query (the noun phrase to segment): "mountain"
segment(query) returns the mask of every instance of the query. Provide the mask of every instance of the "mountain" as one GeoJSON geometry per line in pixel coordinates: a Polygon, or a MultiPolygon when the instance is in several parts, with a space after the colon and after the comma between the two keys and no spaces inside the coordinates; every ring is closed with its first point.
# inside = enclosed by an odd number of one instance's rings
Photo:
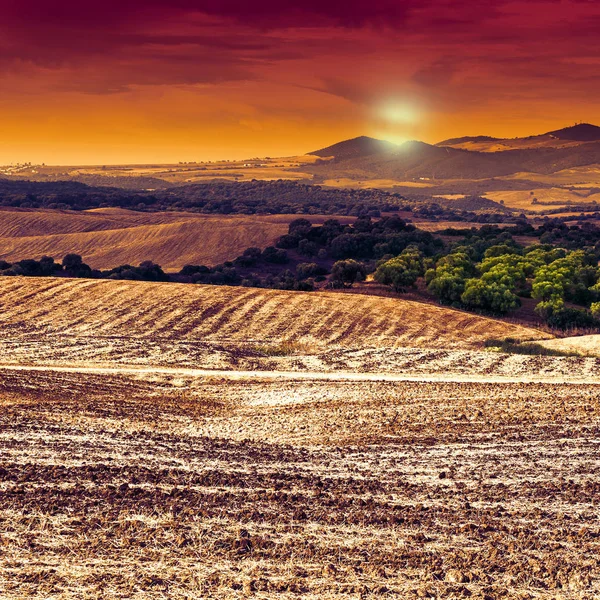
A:
{"type": "Polygon", "coordinates": [[[416,141],[408,142],[384,151],[357,156],[338,156],[335,160],[314,165],[311,170],[317,176],[323,179],[339,179],[346,178],[355,180],[384,179],[402,181],[414,180],[465,179],[482,179],[506,176],[521,172],[548,174],[565,169],[596,164],[600,164],[600,141],[576,142],[572,140],[563,145],[523,147],[509,148],[503,151],[475,151],[451,146],[432,145],[416,141]]]}
{"type": "Polygon", "coordinates": [[[308,154],[325,158],[332,157],[336,160],[343,160],[363,157],[386,152],[398,147],[390,142],[365,136],[355,138],[340,142],[322,149],[311,152],[308,154]]]}
{"type": "Polygon", "coordinates": [[[496,152],[540,148],[561,148],[578,146],[579,144],[600,141],[600,127],[585,122],[572,126],[548,132],[543,134],[517,138],[499,138],[487,136],[468,136],[449,139],[438,143],[437,146],[466,150],[484,152],[496,152]]]}

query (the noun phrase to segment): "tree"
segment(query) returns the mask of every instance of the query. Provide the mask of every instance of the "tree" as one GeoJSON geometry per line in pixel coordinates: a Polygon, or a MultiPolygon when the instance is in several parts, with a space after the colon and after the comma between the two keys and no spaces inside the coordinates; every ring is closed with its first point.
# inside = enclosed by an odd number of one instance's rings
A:
{"type": "Polygon", "coordinates": [[[453,304],[461,302],[461,297],[465,289],[466,279],[476,274],[475,266],[469,257],[465,252],[459,251],[448,255],[440,259],[437,263],[435,269],[430,269],[426,272],[425,276],[429,291],[439,299],[442,304],[453,304]]]}
{"type": "Polygon", "coordinates": [[[375,280],[385,285],[390,285],[395,291],[399,292],[403,291],[406,287],[413,286],[419,277],[423,275],[424,270],[422,254],[417,250],[411,249],[407,249],[400,255],[385,262],[378,267],[374,275],[375,280]]]}
{"type": "Polygon", "coordinates": [[[366,270],[363,264],[352,259],[336,261],[331,269],[331,282],[337,287],[350,287],[358,280],[363,280],[366,276],[366,270]]]}
{"type": "Polygon", "coordinates": [[[76,270],[81,267],[83,263],[83,259],[80,255],[73,253],[65,255],[62,261],[62,265],[65,270],[70,271],[76,270]]]}
{"type": "Polygon", "coordinates": [[[289,234],[297,234],[302,237],[304,237],[310,231],[312,226],[311,222],[308,219],[302,218],[295,219],[289,224],[288,231],[289,234]]]}
{"type": "Polygon", "coordinates": [[[477,279],[473,278],[466,281],[464,291],[461,296],[461,300],[464,305],[470,308],[482,309],[488,311],[499,314],[504,314],[517,308],[521,304],[518,298],[505,284],[494,282],[487,282],[481,279],[477,279]]]}
{"type": "Polygon", "coordinates": [[[288,262],[288,256],[285,250],[278,249],[272,246],[269,246],[263,250],[262,255],[262,259],[268,262],[276,264],[283,264],[288,262]]]}
{"type": "Polygon", "coordinates": [[[72,253],[65,255],[62,261],[63,268],[68,275],[72,277],[90,277],[92,274],[92,270],[87,264],[83,263],[82,257],[77,254],[72,253]]]}
{"type": "Polygon", "coordinates": [[[311,277],[316,277],[327,274],[327,270],[325,267],[321,266],[316,263],[299,263],[296,268],[296,274],[299,279],[305,279],[311,277]]]}

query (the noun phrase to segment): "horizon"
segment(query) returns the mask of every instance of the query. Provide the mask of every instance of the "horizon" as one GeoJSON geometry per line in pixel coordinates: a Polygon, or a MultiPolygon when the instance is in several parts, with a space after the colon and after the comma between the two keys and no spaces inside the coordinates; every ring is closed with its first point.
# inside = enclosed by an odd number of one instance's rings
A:
{"type": "MultiPolygon", "coordinates": [[[[152,165],[176,166],[184,164],[206,164],[211,163],[234,162],[244,160],[260,160],[292,158],[309,155],[317,151],[342,143],[349,142],[363,138],[394,144],[399,147],[407,143],[416,142],[434,145],[456,138],[469,137],[497,137],[484,133],[459,135],[432,142],[427,142],[423,139],[415,138],[398,141],[387,138],[378,138],[363,134],[325,144],[320,148],[314,148],[306,152],[284,155],[267,154],[263,156],[253,155],[245,155],[241,156],[203,159],[182,159],[171,162],[161,161],[156,162],[144,161],[120,163],[116,162],[78,163],[56,163],[45,161],[36,162],[28,160],[22,161],[14,161],[2,164],[0,166],[13,166],[27,164],[34,166],[44,165],[48,167],[56,167],[60,166],[81,168],[105,166],[138,167],[152,165]]],[[[518,139],[546,135],[552,132],[569,129],[579,126],[600,127],[590,122],[580,121],[570,125],[539,133],[533,133],[512,138],[506,137],[497,139],[518,139]]]]}
{"type": "Polygon", "coordinates": [[[233,0],[217,4],[194,0],[107,2],[101,8],[63,0],[50,6],[37,0],[24,5],[4,0],[2,24],[3,125],[0,163],[92,164],[149,164],[246,158],[250,156],[293,156],[362,135],[395,142],[416,139],[431,143],[458,136],[488,135],[507,139],[563,127],[565,114],[590,122],[600,121],[600,108],[595,101],[600,88],[596,73],[600,58],[596,41],[600,6],[581,0],[557,3],[550,0],[531,2],[503,0],[485,8],[472,0],[457,6],[442,0],[396,2],[383,0],[367,5],[353,0],[345,5],[308,2],[277,7],[265,0],[249,5],[233,0]]]}

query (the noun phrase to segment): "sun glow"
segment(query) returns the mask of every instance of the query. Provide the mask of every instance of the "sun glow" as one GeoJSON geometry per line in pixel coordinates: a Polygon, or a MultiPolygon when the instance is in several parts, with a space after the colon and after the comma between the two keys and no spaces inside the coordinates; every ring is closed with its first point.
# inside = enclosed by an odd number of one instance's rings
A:
{"type": "Polygon", "coordinates": [[[420,121],[421,116],[419,111],[413,103],[406,101],[401,101],[394,100],[387,101],[378,106],[376,110],[376,114],[378,118],[390,124],[399,125],[413,125],[420,121]]]}

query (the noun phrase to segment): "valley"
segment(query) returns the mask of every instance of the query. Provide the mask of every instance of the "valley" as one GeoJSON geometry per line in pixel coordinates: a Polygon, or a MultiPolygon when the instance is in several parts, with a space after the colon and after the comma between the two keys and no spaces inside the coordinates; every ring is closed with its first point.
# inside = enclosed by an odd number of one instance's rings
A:
{"type": "Polygon", "coordinates": [[[337,144],[305,159],[264,162],[69,168],[28,166],[0,181],[0,260],[16,262],[79,253],[94,270],[154,261],[180,280],[149,281],[132,269],[108,275],[58,264],[53,276],[4,268],[0,283],[0,597],[10,599],[341,598],[585,600],[600,596],[598,495],[600,415],[600,347],[597,330],[543,326],[531,293],[537,268],[574,266],[571,278],[585,281],[568,296],[565,315],[592,315],[597,274],[594,215],[597,163],[573,166],[597,142],[565,139],[560,132],[530,140],[463,139],[399,147],[367,138],[337,144]],[[441,295],[467,273],[485,283],[484,261],[501,257],[510,266],[525,264],[517,310],[501,317],[489,310],[466,312],[466,302],[441,295]],[[375,279],[378,268],[394,255],[417,258],[419,283],[395,286],[375,279]],[[332,274],[334,261],[354,263],[361,261],[367,281],[336,281],[332,274]],[[265,281],[245,280],[250,269],[267,273],[265,281]],[[425,282],[440,276],[439,299],[425,282]],[[303,269],[311,273],[309,291],[301,291],[303,269]],[[235,286],[219,276],[237,267],[235,286]],[[591,223],[580,217],[579,201],[586,203],[591,223]],[[547,166],[551,153],[560,152],[561,165],[547,166]],[[543,217],[559,213],[565,218],[548,225],[543,217]],[[547,167],[535,167],[541,151],[547,167]],[[291,283],[280,273],[293,268],[291,283]],[[523,153],[496,159],[496,153],[523,153]],[[211,286],[200,277],[216,276],[211,286]]]}

